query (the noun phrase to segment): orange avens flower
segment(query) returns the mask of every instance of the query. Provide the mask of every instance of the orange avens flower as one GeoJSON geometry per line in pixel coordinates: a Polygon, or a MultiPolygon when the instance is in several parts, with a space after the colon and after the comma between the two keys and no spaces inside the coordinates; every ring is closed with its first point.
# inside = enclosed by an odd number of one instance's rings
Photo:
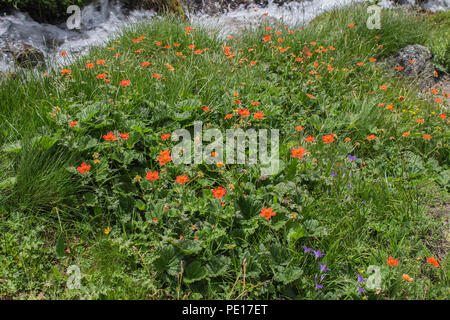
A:
{"type": "Polygon", "coordinates": [[[102,73],[102,74],[97,75],[97,79],[104,79],[108,76],[107,75],[106,73],[102,73]]]}
{"type": "Polygon", "coordinates": [[[161,139],[162,140],[167,140],[171,135],[168,133],[164,134],[162,134],[161,139]]]}
{"type": "Polygon", "coordinates": [[[410,135],[410,131],[408,131],[404,133],[403,134],[404,137],[408,137],[410,135]]]}
{"type": "Polygon", "coordinates": [[[259,111],[255,114],[254,114],[253,118],[256,119],[260,119],[264,117],[265,115],[263,112],[259,111]]]}
{"type": "Polygon", "coordinates": [[[126,140],[130,137],[128,133],[120,133],[120,138],[124,140],[126,140]]]}
{"type": "Polygon", "coordinates": [[[189,180],[187,175],[182,175],[184,176],[177,176],[176,181],[174,182],[181,184],[183,184],[190,181],[191,180],[189,180]]]}
{"type": "Polygon", "coordinates": [[[225,189],[221,187],[216,188],[218,189],[214,189],[212,190],[213,194],[213,198],[214,197],[218,199],[222,198],[226,193],[226,189],[225,189]]]}
{"type": "Polygon", "coordinates": [[[225,119],[229,119],[233,117],[233,115],[232,114],[228,114],[223,118],[225,119]]]}
{"type": "Polygon", "coordinates": [[[82,174],[83,174],[89,171],[91,167],[92,166],[85,164],[87,163],[82,163],[81,166],[77,167],[77,170],[82,174]]]}
{"type": "Polygon", "coordinates": [[[86,68],[89,69],[93,68],[95,64],[93,63],[88,63],[90,64],[86,64],[86,68]]]}
{"type": "Polygon", "coordinates": [[[394,266],[398,265],[399,260],[398,259],[394,259],[391,257],[388,258],[390,259],[386,259],[386,261],[391,267],[394,266]]]}
{"type": "Polygon", "coordinates": [[[105,61],[103,60],[98,60],[96,63],[99,65],[104,65],[105,63],[105,61]]]}
{"type": "Polygon", "coordinates": [[[300,146],[300,147],[296,148],[298,149],[292,148],[291,151],[291,157],[297,157],[300,161],[304,155],[304,154],[306,151],[306,149],[300,146]]]}
{"type": "Polygon", "coordinates": [[[122,87],[126,87],[130,85],[131,83],[131,81],[129,80],[122,80],[120,83],[120,84],[122,87]]]}
{"type": "Polygon", "coordinates": [[[410,275],[404,274],[402,276],[403,281],[404,280],[410,282],[412,282],[414,279],[409,276],[410,275]]]}
{"type": "Polygon", "coordinates": [[[172,159],[172,157],[170,155],[171,150],[165,150],[160,152],[160,156],[158,156],[157,161],[158,159],[159,163],[161,166],[171,161],[172,159]]]}
{"type": "Polygon", "coordinates": [[[70,121],[69,123],[70,127],[73,127],[77,125],[77,121],[70,121]]]}
{"type": "Polygon", "coordinates": [[[304,140],[308,142],[312,142],[315,141],[315,138],[309,135],[308,136],[308,137],[304,139],[304,140]]]}
{"type": "Polygon", "coordinates": [[[427,258],[427,262],[432,265],[436,267],[439,267],[439,262],[441,262],[433,257],[429,257],[431,258],[427,258]]]}
{"type": "Polygon", "coordinates": [[[146,177],[145,177],[147,180],[154,181],[158,179],[159,179],[159,173],[156,171],[153,172],[149,171],[146,175],[146,177]]]}
{"type": "Polygon", "coordinates": [[[366,139],[369,141],[376,139],[376,136],[374,135],[369,135],[369,137],[368,135],[366,139]]]}
{"type": "Polygon", "coordinates": [[[109,132],[105,135],[103,135],[103,138],[108,141],[113,141],[117,140],[117,139],[116,135],[111,132],[109,132]]]}
{"type": "Polygon", "coordinates": [[[262,212],[259,214],[261,217],[265,217],[266,220],[269,220],[271,217],[276,215],[276,212],[274,212],[273,213],[272,208],[264,208],[260,211],[262,212]]]}
{"type": "Polygon", "coordinates": [[[447,117],[447,115],[445,114],[441,114],[438,116],[442,119],[446,119],[447,117]]]}
{"type": "Polygon", "coordinates": [[[143,66],[149,66],[150,64],[150,62],[149,61],[145,61],[140,64],[143,66]]]}
{"type": "Polygon", "coordinates": [[[428,134],[424,134],[423,133],[422,138],[426,140],[431,140],[432,136],[428,134]]]}
{"type": "Polygon", "coordinates": [[[327,134],[329,135],[322,136],[322,139],[325,144],[331,143],[331,142],[335,141],[334,136],[333,134],[327,134]]]}
{"type": "Polygon", "coordinates": [[[71,71],[68,69],[63,69],[61,72],[62,75],[71,75],[71,71]]]}
{"type": "Polygon", "coordinates": [[[237,112],[243,117],[251,116],[250,115],[250,113],[248,109],[241,109],[237,112]]]}

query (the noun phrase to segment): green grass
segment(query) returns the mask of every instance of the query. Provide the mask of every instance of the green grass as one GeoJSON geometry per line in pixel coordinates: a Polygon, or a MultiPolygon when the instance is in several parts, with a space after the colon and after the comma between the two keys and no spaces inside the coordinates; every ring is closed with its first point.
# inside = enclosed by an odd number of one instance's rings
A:
{"type": "Polygon", "coordinates": [[[54,73],[6,80],[0,86],[0,148],[1,152],[0,195],[0,294],[7,298],[90,299],[448,299],[448,256],[436,247],[442,242],[444,217],[429,214],[429,207],[438,197],[448,201],[449,169],[448,120],[438,116],[446,111],[433,95],[419,95],[417,86],[397,76],[381,60],[409,44],[440,41],[427,18],[384,9],[382,30],[367,30],[365,23],[367,16],[364,5],[323,14],[301,30],[274,24],[224,40],[200,28],[185,33],[186,24],[171,18],[158,19],[123,31],[121,37],[66,67],[72,75],[61,75],[61,68],[54,73]],[[176,165],[171,162],[161,166],[156,159],[162,150],[170,150],[176,143],[159,137],[182,127],[192,131],[194,120],[224,131],[231,128],[280,129],[280,173],[261,179],[259,165],[176,165]],[[370,280],[369,266],[379,266],[382,291],[357,283],[357,273],[370,280]],[[82,273],[81,290],[67,289],[67,268],[76,264],[82,273]],[[128,140],[106,141],[102,137],[109,132],[130,134],[128,140]],[[291,149],[303,146],[308,151],[302,159],[291,158],[291,149]],[[272,208],[277,213],[269,221],[258,215],[262,208],[272,208]],[[220,200],[212,197],[212,188],[226,187],[226,195],[220,200]],[[320,282],[318,263],[327,263],[327,276],[320,282]],[[154,182],[144,179],[148,171],[158,171],[160,178],[154,182]],[[253,116],[244,118],[232,111],[248,107],[253,116]],[[318,260],[303,245],[327,253],[318,260]],[[182,185],[175,183],[177,176],[186,174],[191,181],[182,185]],[[87,173],[79,173],[76,168],[84,162],[92,166],[87,173]],[[426,262],[429,256],[441,260],[438,268],[426,262]],[[326,145],[321,138],[335,133],[335,141],[326,145]],[[222,46],[230,46],[234,57],[228,60],[222,46]],[[101,59],[106,62],[89,69],[85,65],[101,59]],[[400,261],[392,267],[386,261],[390,256],[400,261]],[[128,88],[118,85],[123,79],[132,81],[128,88]],[[252,118],[258,110],[266,115],[260,120],[252,118]],[[106,72],[110,82],[95,77],[106,72]],[[415,280],[407,283],[401,275],[407,274],[415,280]],[[304,57],[305,45],[314,55],[304,57]],[[304,141],[308,134],[316,138],[314,142],[304,141]],[[290,47],[284,53],[273,46],[290,47]],[[272,43],[261,40],[271,33],[272,43]],[[422,134],[431,134],[431,140],[422,139],[422,134]],[[325,286],[317,291],[314,282],[325,286]],[[359,295],[358,285],[367,291],[359,295]],[[147,37],[134,44],[132,39],[147,37]],[[197,55],[194,50],[208,48],[197,55]],[[375,134],[376,140],[365,139],[375,134]],[[328,51],[314,52],[321,47],[328,51]],[[185,117],[176,115],[188,111],[185,117]]]}

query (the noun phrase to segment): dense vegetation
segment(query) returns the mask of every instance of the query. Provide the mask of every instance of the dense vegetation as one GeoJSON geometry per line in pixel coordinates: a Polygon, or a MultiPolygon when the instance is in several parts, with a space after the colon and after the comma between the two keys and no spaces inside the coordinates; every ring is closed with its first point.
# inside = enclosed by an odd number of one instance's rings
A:
{"type": "Polygon", "coordinates": [[[443,299],[449,296],[445,216],[430,213],[430,206],[448,201],[449,172],[448,123],[444,93],[437,89],[420,95],[416,84],[397,76],[395,67],[381,61],[408,44],[448,41],[430,18],[383,9],[381,30],[368,30],[366,7],[356,6],[323,14],[307,27],[295,28],[273,23],[223,40],[205,30],[189,27],[186,23],[166,17],[125,30],[118,39],[53,73],[13,78],[0,84],[0,293],[5,298],[184,299],[278,299],[443,299]],[[205,128],[280,129],[280,173],[261,177],[259,165],[175,165],[167,152],[177,143],[166,137],[178,128],[193,130],[193,121],[202,121],[205,128]],[[66,287],[70,265],[79,266],[82,277],[80,290],[66,287]]]}
{"type": "MultiPolygon", "coordinates": [[[[70,14],[67,13],[67,8],[72,5],[79,5],[81,8],[96,1],[92,0],[0,0],[0,13],[7,12],[15,9],[29,14],[35,21],[55,24],[64,22],[68,18],[70,14]]],[[[122,3],[125,8],[131,9],[139,7],[145,9],[155,9],[159,11],[165,11],[177,14],[183,16],[184,14],[179,0],[116,0],[122,3]]]]}

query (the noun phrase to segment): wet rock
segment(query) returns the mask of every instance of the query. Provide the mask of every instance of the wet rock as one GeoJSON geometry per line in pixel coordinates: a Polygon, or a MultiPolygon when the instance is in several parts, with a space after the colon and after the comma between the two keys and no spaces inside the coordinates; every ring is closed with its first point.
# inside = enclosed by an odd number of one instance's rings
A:
{"type": "Polygon", "coordinates": [[[17,42],[7,43],[6,47],[0,48],[0,51],[10,54],[14,59],[17,65],[24,67],[35,67],[39,65],[45,64],[45,58],[44,53],[40,50],[28,44],[18,41],[17,42]]]}

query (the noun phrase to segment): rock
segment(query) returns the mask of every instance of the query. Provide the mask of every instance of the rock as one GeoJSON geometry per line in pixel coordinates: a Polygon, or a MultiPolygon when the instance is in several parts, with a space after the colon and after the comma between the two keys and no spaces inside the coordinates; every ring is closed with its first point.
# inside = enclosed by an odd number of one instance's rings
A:
{"type": "Polygon", "coordinates": [[[18,41],[14,41],[16,42],[8,43],[6,47],[0,49],[0,51],[10,54],[16,62],[16,64],[22,67],[34,67],[45,64],[45,58],[44,53],[40,50],[32,46],[25,43],[18,41]]]}
{"type": "Polygon", "coordinates": [[[403,69],[399,71],[403,76],[410,78],[417,78],[420,82],[420,87],[428,87],[435,82],[435,70],[432,61],[433,56],[428,48],[421,45],[416,44],[414,45],[410,45],[400,50],[396,55],[392,57],[391,62],[394,67],[402,67],[403,69]]]}

